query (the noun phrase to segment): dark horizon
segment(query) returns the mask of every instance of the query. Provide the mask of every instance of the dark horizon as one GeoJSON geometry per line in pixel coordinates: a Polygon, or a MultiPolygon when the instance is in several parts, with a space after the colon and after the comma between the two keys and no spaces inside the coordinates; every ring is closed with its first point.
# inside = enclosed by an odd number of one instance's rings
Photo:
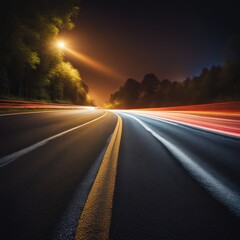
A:
{"type": "Polygon", "coordinates": [[[81,76],[90,88],[90,95],[95,99],[96,103],[101,105],[109,98],[110,94],[114,92],[125,82],[127,78],[133,78],[139,81],[143,79],[144,75],[148,73],[154,73],[160,80],[166,78],[172,81],[182,81],[189,77],[197,76],[203,68],[209,68],[213,65],[222,65],[226,58],[228,41],[233,35],[238,33],[239,19],[237,12],[237,1],[211,1],[210,3],[205,1],[198,2],[198,4],[188,1],[183,4],[172,1],[164,2],[160,4],[153,1],[149,1],[145,3],[134,1],[129,2],[125,1],[105,1],[101,2],[90,0],[90,1],[80,1],[80,13],[77,19],[74,20],[76,26],[73,31],[64,34],[70,41],[74,49],[83,53],[117,71],[122,78],[113,78],[93,69],[82,62],[77,61],[69,56],[66,56],[80,71],[81,76]]]}

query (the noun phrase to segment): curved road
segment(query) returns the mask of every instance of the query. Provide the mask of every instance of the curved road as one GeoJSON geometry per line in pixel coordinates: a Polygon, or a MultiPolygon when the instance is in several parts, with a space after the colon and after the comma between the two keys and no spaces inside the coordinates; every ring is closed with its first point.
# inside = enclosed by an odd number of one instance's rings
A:
{"type": "Polygon", "coordinates": [[[123,129],[115,191],[110,239],[185,239],[205,239],[240,239],[240,223],[239,219],[240,201],[240,140],[228,138],[223,136],[187,127],[183,125],[128,113],[119,113],[123,119],[123,129]],[[235,197],[235,199],[230,199],[225,195],[231,193],[230,197],[235,197]]]}
{"type": "MultiPolygon", "coordinates": [[[[53,235],[53,231],[66,208],[73,197],[77,187],[92,165],[100,155],[115,127],[117,118],[114,114],[110,113],[98,120],[55,139],[19,158],[5,166],[0,167],[0,239],[3,240],[52,239],[53,235]]],[[[105,111],[96,110],[94,111],[72,111],[66,111],[44,112],[31,114],[15,115],[0,117],[1,137],[1,157],[24,148],[55,135],[93,120],[105,114],[105,111]]]]}
{"type": "MultiPolygon", "coordinates": [[[[103,224],[108,237],[94,237],[90,235],[85,240],[91,239],[134,240],[182,239],[187,240],[193,239],[206,240],[218,239],[231,240],[240,239],[240,138],[232,138],[167,121],[120,111],[115,112],[122,118],[122,126],[115,135],[115,127],[119,126],[119,119],[114,112],[106,112],[102,110],[69,110],[65,111],[45,112],[4,116],[0,117],[1,148],[0,155],[0,240],[57,239],[83,239],[76,230],[82,222],[78,221],[87,204],[97,178],[102,169],[108,169],[103,159],[107,156],[111,159],[113,155],[107,154],[109,146],[115,145],[114,153],[117,157],[116,174],[112,176],[114,185],[113,192],[107,200],[112,205],[109,209],[111,218],[109,223],[103,224]],[[116,144],[112,136],[117,136],[121,130],[119,149],[116,150],[116,144]]],[[[89,232],[95,232],[94,218],[87,227],[89,232]]],[[[104,214],[99,217],[99,222],[104,221],[104,214]]],[[[103,230],[97,229],[97,234],[103,230]]],[[[96,188],[98,193],[101,189],[96,188]]]]}

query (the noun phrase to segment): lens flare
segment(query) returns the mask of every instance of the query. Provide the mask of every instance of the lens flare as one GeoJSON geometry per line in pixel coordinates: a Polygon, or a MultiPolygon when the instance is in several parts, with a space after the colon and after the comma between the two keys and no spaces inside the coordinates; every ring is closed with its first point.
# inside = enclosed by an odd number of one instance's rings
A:
{"type": "Polygon", "coordinates": [[[63,41],[59,41],[58,43],[57,41],[57,47],[61,49],[64,49],[65,47],[65,43],[63,41]]]}

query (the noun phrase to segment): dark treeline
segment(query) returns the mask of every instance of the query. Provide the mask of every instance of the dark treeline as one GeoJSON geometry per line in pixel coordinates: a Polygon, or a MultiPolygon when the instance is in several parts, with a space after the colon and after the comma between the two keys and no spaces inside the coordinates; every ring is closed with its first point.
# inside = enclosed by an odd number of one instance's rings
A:
{"type": "Polygon", "coordinates": [[[119,90],[112,94],[109,101],[106,106],[110,108],[130,108],[161,107],[174,106],[209,103],[225,101],[236,101],[240,100],[240,52],[239,37],[235,37],[233,42],[231,42],[231,47],[228,56],[228,60],[221,66],[212,66],[210,69],[204,68],[199,76],[188,78],[181,82],[173,81],[166,79],[160,80],[152,73],[146,74],[140,82],[131,78],[127,79],[123,86],[120,87],[119,90]]]}
{"type": "Polygon", "coordinates": [[[83,82],[77,69],[72,66],[70,62],[64,61],[63,52],[56,47],[60,32],[71,30],[74,26],[72,20],[78,13],[78,1],[71,0],[67,1],[63,0],[23,0],[15,0],[9,1],[3,0],[1,3],[1,15],[0,62],[0,97],[9,98],[40,99],[52,101],[67,101],[79,104],[92,104],[87,95],[88,91],[87,85],[83,82]]]}

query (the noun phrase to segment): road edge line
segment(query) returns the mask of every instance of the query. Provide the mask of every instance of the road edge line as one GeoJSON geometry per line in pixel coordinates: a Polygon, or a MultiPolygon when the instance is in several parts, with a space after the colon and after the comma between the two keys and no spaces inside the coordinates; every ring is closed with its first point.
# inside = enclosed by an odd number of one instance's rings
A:
{"type": "Polygon", "coordinates": [[[55,139],[68,133],[85,126],[102,118],[108,114],[108,112],[105,112],[103,115],[86,123],[83,124],[67,130],[52,136],[34,144],[22,149],[8,155],[6,155],[0,158],[0,168],[14,161],[32,151],[46,144],[50,141],[55,139]]]}
{"type": "Polygon", "coordinates": [[[113,196],[115,187],[115,183],[117,171],[117,167],[118,157],[120,147],[122,131],[122,119],[118,114],[118,121],[117,123],[111,139],[104,156],[102,162],[95,180],[89,194],[83,210],[79,220],[75,235],[75,240],[91,240],[96,239],[101,240],[105,240],[109,239],[110,226],[111,220],[113,200],[113,196]]]}
{"type": "Polygon", "coordinates": [[[215,177],[210,174],[202,167],[191,159],[186,153],[176,146],[171,142],[167,140],[158,134],[142,121],[134,116],[129,114],[123,113],[125,115],[132,118],[136,121],[147,131],[167,148],[170,153],[176,158],[189,173],[214,197],[229,209],[236,217],[240,218],[240,194],[232,189],[226,183],[222,182],[215,177]]]}
{"type": "Polygon", "coordinates": [[[131,113],[140,116],[146,117],[152,119],[159,121],[165,122],[174,125],[179,125],[183,127],[190,128],[194,130],[200,131],[212,134],[215,134],[220,136],[223,137],[230,139],[236,140],[240,140],[240,135],[235,135],[228,132],[222,132],[215,129],[213,129],[192,124],[179,121],[167,119],[167,118],[155,116],[148,115],[135,113],[131,113]]]}

